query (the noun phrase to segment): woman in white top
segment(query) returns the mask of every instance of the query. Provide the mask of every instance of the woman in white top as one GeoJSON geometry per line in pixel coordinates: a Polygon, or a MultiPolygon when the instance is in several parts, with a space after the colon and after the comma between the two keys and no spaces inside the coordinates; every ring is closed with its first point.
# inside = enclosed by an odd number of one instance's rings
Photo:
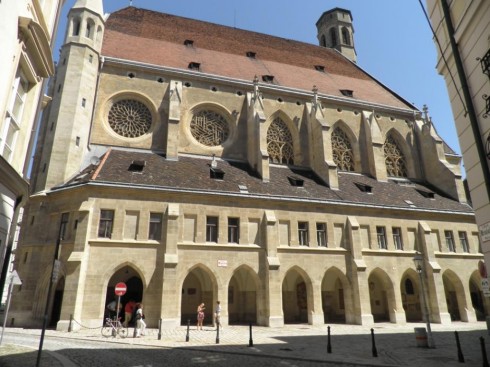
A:
{"type": "Polygon", "coordinates": [[[138,303],[136,307],[137,307],[136,316],[136,337],[144,336],[145,334],[146,328],[146,324],[144,320],[143,305],[142,303],[138,303]]]}

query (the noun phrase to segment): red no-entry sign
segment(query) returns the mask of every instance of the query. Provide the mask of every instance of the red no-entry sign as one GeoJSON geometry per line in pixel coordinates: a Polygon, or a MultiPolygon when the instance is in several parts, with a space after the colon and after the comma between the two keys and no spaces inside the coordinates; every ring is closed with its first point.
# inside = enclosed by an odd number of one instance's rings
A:
{"type": "Polygon", "coordinates": [[[120,296],[122,296],[126,293],[127,289],[126,284],[122,282],[118,283],[117,283],[115,287],[115,295],[120,296]]]}

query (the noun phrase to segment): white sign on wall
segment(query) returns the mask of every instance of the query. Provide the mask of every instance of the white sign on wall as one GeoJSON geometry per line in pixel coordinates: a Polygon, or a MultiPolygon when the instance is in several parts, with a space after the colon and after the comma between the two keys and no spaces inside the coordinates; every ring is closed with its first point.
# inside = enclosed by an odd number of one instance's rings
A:
{"type": "Polygon", "coordinates": [[[490,241],[490,222],[489,222],[479,226],[479,232],[481,241],[484,242],[490,241]]]}
{"type": "Polygon", "coordinates": [[[218,260],[218,267],[227,267],[228,263],[227,265],[227,260],[218,260]]]}

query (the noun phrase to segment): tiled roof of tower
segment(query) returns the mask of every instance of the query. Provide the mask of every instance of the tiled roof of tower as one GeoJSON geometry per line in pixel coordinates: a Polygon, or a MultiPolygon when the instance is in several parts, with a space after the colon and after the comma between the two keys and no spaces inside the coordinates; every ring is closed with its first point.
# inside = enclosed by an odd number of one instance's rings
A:
{"type": "Polygon", "coordinates": [[[349,60],[335,50],[306,43],[220,25],[132,7],[127,7],[110,15],[106,23],[102,52],[104,56],[187,70],[190,62],[198,62],[203,73],[242,80],[251,82],[255,75],[273,75],[276,85],[308,91],[316,84],[319,93],[343,98],[341,90],[352,90],[354,99],[400,108],[414,108],[410,104],[378,82],[349,60]],[[248,51],[256,52],[256,60],[246,56],[248,51]],[[324,65],[325,73],[315,70],[315,65],[324,65]],[[193,47],[184,46],[184,40],[193,40],[193,47]]]}
{"type": "Polygon", "coordinates": [[[324,184],[311,170],[297,169],[285,166],[270,165],[270,182],[264,183],[246,163],[218,160],[218,168],[224,172],[224,177],[221,181],[210,177],[211,158],[181,156],[178,161],[168,160],[159,154],[112,149],[103,158],[98,168],[90,166],[62,187],[92,182],[108,185],[118,185],[130,188],[140,188],[163,189],[169,191],[195,191],[207,194],[238,195],[242,193],[240,185],[246,186],[248,194],[264,198],[274,198],[284,200],[316,200],[321,202],[330,203],[383,206],[397,208],[411,208],[466,213],[474,212],[468,205],[446,197],[426,185],[408,181],[402,184],[391,182],[380,182],[365,175],[339,172],[339,190],[333,190],[324,184]],[[144,169],[140,172],[132,172],[129,168],[133,161],[144,162],[144,169]],[[299,187],[293,186],[288,179],[293,176],[303,181],[303,186],[299,187]],[[371,193],[362,192],[357,185],[365,185],[371,187],[371,193]],[[419,191],[431,194],[432,198],[426,197],[419,191]]]}

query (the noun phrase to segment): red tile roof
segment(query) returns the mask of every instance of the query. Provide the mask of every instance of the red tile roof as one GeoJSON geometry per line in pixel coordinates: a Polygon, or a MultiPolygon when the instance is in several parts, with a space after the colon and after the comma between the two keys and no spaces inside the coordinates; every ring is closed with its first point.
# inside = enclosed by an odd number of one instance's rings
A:
{"type": "Polygon", "coordinates": [[[102,52],[104,56],[187,70],[190,62],[200,63],[200,72],[252,82],[254,76],[273,75],[276,85],[310,91],[315,84],[320,94],[342,97],[341,89],[353,90],[355,99],[401,108],[414,108],[410,104],[382,85],[345,57],[335,50],[301,42],[215,24],[132,7],[127,7],[110,15],[106,23],[102,52]],[[256,60],[245,56],[248,51],[256,52],[256,60]],[[324,65],[325,73],[315,70],[315,65],[324,65]],[[193,40],[193,46],[184,46],[184,40],[193,40]]]}

